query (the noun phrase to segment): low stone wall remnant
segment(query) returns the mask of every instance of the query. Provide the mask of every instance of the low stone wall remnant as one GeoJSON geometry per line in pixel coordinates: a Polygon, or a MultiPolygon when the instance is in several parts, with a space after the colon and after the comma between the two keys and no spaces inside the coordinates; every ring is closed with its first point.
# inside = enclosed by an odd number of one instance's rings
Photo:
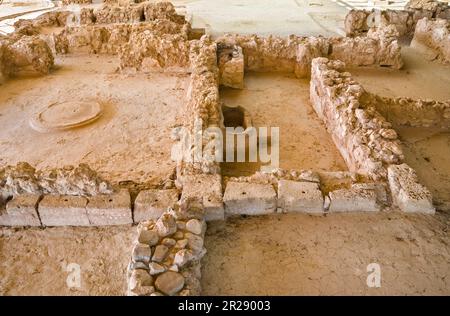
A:
{"type": "Polygon", "coordinates": [[[424,47],[429,49],[435,53],[435,57],[442,61],[446,63],[450,63],[450,20],[440,19],[431,20],[427,18],[423,18],[417,22],[411,46],[416,46],[420,48],[424,47]]]}
{"type": "Polygon", "coordinates": [[[145,221],[138,224],[138,236],[133,248],[127,274],[128,278],[128,289],[127,294],[133,296],[159,296],[163,295],[196,296],[201,294],[201,286],[200,282],[201,274],[201,258],[207,253],[204,244],[204,236],[206,229],[206,224],[204,220],[204,214],[201,204],[195,204],[188,202],[183,202],[167,210],[156,220],[145,221]]]}
{"type": "Polygon", "coordinates": [[[419,100],[403,97],[391,98],[378,96],[373,94],[369,94],[367,101],[363,101],[375,107],[378,112],[396,127],[402,126],[419,127],[432,127],[441,129],[445,131],[450,129],[450,101],[419,100]]]}
{"type": "Polygon", "coordinates": [[[433,19],[438,18],[450,20],[450,7],[447,3],[433,0],[413,0],[406,5],[404,10],[379,10],[375,9],[369,10],[364,10],[352,9],[347,14],[344,21],[346,35],[351,37],[360,36],[367,34],[370,28],[377,28],[391,25],[396,28],[400,36],[412,37],[418,21],[423,18],[433,19]]]}
{"type": "Polygon", "coordinates": [[[318,115],[322,119],[334,142],[347,164],[350,171],[358,172],[376,180],[386,178],[387,174],[386,167],[391,164],[397,164],[402,163],[404,158],[396,132],[391,128],[391,124],[384,119],[373,106],[362,105],[362,99],[366,93],[362,86],[353,80],[350,73],[344,71],[344,63],[337,61],[332,61],[325,58],[317,58],[313,60],[310,90],[310,96],[313,107],[318,115]]]}

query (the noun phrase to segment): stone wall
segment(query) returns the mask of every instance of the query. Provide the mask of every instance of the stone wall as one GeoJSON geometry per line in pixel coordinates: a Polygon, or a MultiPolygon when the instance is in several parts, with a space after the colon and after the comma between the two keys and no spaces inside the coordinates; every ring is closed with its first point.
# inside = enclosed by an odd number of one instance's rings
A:
{"type": "Polygon", "coordinates": [[[427,18],[423,18],[417,22],[412,43],[411,42],[411,46],[418,46],[422,45],[432,50],[436,53],[436,57],[446,63],[450,63],[450,18],[447,20],[443,19],[439,19],[431,20],[427,18]]]}
{"type": "Polygon", "coordinates": [[[180,203],[171,207],[156,220],[141,222],[138,226],[138,235],[133,248],[127,274],[128,278],[128,289],[127,294],[133,296],[159,296],[163,295],[196,296],[201,294],[200,280],[201,276],[201,258],[207,253],[204,244],[204,236],[206,229],[206,224],[204,220],[204,212],[201,206],[190,203],[180,203]]]}
{"type": "Polygon", "coordinates": [[[333,59],[344,59],[349,66],[367,66],[372,65],[389,66],[397,69],[402,67],[403,63],[401,58],[400,47],[397,42],[397,34],[393,28],[388,27],[372,31],[368,37],[345,38],[301,37],[291,35],[287,38],[283,38],[270,36],[266,38],[253,35],[243,35],[229,34],[217,39],[217,43],[225,47],[237,46],[242,48],[244,59],[245,70],[267,72],[293,72],[300,78],[310,76],[311,60],[317,57],[327,57],[333,59]]]}
{"type": "Polygon", "coordinates": [[[375,29],[371,29],[365,37],[359,37],[351,38],[347,37],[335,38],[331,40],[331,52],[327,57],[331,59],[341,60],[348,66],[368,66],[373,65],[388,66],[399,70],[403,65],[400,46],[397,41],[398,33],[393,25],[375,29]]]}
{"type": "Polygon", "coordinates": [[[82,15],[87,18],[82,19],[82,23],[88,24],[95,23],[103,24],[118,23],[137,23],[145,21],[168,20],[178,24],[185,24],[186,22],[184,16],[177,14],[173,5],[169,2],[150,2],[146,1],[141,3],[117,4],[106,3],[101,7],[97,9],[87,8],[82,8],[82,15]]]}
{"type": "Polygon", "coordinates": [[[279,169],[269,173],[259,172],[249,177],[229,178],[225,179],[226,187],[224,195],[225,214],[229,216],[236,215],[259,215],[277,213],[299,212],[319,215],[330,212],[355,212],[378,211],[383,208],[391,205],[387,184],[383,181],[373,182],[363,176],[353,172],[314,172],[310,170],[285,170],[279,169]]]}
{"type": "Polygon", "coordinates": [[[53,42],[55,52],[61,54],[82,52],[87,53],[93,53],[118,54],[139,46],[139,43],[129,43],[131,39],[138,37],[143,38],[156,38],[160,39],[168,38],[172,35],[186,41],[187,37],[187,29],[180,25],[167,20],[158,20],[158,21],[135,24],[91,25],[65,27],[60,33],[55,33],[50,41],[53,42]]]}
{"type": "Polygon", "coordinates": [[[441,101],[414,99],[403,97],[393,98],[381,97],[376,95],[370,94],[365,102],[371,106],[375,106],[378,111],[390,122],[395,126],[427,127],[439,128],[443,130],[450,130],[450,101],[441,102],[441,101]]]}
{"type": "Polygon", "coordinates": [[[428,1],[418,0],[420,1],[411,1],[405,8],[405,10],[358,10],[353,9],[349,11],[345,18],[345,27],[346,35],[351,37],[365,35],[372,26],[376,28],[388,25],[393,25],[397,30],[400,36],[405,36],[412,37],[417,23],[421,19],[425,17],[430,18],[440,18],[450,20],[450,7],[445,3],[432,0],[428,1]]]}
{"type": "Polygon", "coordinates": [[[32,70],[39,74],[44,75],[49,73],[54,64],[54,60],[53,55],[47,43],[37,36],[14,36],[4,37],[0,38],[0,83],[7,79],[11,75],[25,69],[32,70]]]}
{"type": "Polygon", "coordinates": [[[386,167],[390,164],[397,164],[402,162],[404,158],[396,132],[391,128],[391,124],[380,115],[373,106],[362,106],[361,102],[366,92],[363,87],[352,79],[350,73],[344,71],[344,63],[337,61],[331,61],[325,58],[317,58],[313,60],[310,93],[311,102],[318,116],[322,119],[334,142],[347,164],[349,170],[364,174],[374,179],[386,178],[387,174],[386,167]]]}
{"type": "Polygon", "coordinates": [[[92,0],[62,0],[62,4],[64,5],[77,4],[92,4],[92,0]]]}

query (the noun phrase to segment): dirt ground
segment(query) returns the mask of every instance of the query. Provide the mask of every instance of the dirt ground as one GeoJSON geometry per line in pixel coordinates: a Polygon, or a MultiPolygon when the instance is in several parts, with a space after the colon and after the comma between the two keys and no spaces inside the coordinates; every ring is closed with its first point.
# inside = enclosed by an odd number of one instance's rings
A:
{"type": "MultiPolygon", "coordinates": [[[[298,214],[280,214],[269,216],[241,218],[233,218],[224,223],[209,223],[206,240],[207,253],[202,263],[202,286],[204,295],[312,295],[316,294],[409,295],[429,294],[450,295],[450,234],[450,216],[440,213],[434,216],[407,215],[396,212],[383,212],[375,214],[334,214],[323,217],[298,214]],[[368,288],[366,284],[367,273],[366,268],[369,263],[379,263],[381,270],[381,288],[368,288]]],[[[126,286],[125,273],[136,228],[128,226],[121,227],[95,228],[0,229],[0,295],[124,295],[126,286]],[[69,263],[80,264],[81,288],[69,288],[65,282],[70,275],[66,268],[69,263]]]]}
{"type": "Polygon", "coordinates": [[[433,196],[434,204],[440,209],[450,211],[450,166],[449,162],[450,152],[450,132],[440,132],[433,129],[419,128],[397,128],[402,143],[406,161],[417,173],[420,179],[430,190],[433,196]]]}
{"type": "MultiPolygon", "coordinates": [[[[249,111],[254,127],[279,127],[280,135],[280,167],[286,169],[293,169],[297,170],[310,169],[317,171],[330,171],[347,170],[345,163],[322,122],[317,116],[310,103],[309,96],[309,80],[299,80],[292,74],[258,73],[248,73],[245,77],[245,88],[241,90],[226,88],[221,89],[221,101],[228,106],[240,106],[249,111]]],[[[223,175],[246,175],[245,168],[248,163],[226,164],[222,171],[223,175]]]]}
{"type": "Polygon", "coordinates": [[[0,167],[20,161],[25,161],[38,168],[51,168],[87,163],[106,178],[112,181],[127,180],[156,183],[170,175],[176,164],[170,160],[170,151],[173,143],[170,138],[170,131],[176,121],[176,116],[185,99],[190,76],[183,74],[162,74],[164,73],[128,75],[116,73],[117,58],[108,56],[93,56],[60,56],[56,61],[57,69],[47,76],[41,77],[22,77],[10,80],[2,86],[0,97],[0,153],[0,167]],[[104,107],[104,113],[100,119],[88,125],[70,130],[51,133],[40,133],[29,127],[29,117],[51,103],[74,100],[101,102],[104,107]]]}
{"type": "Polygon", "coordinates": [[[374,214],[333,214],[322,217],[299,214],[282,214],[267,216],[230,219],[225,223],[209,224],[206,239],[206,246],[208,252],[203,261],[202,287],[204,295],[406,295],[450,295],[450,236],[449,232],[450,216],[441,214],[433,216],[407,215],[396,212],[382,212],[374,214]],[[381,274],[381,288],[369,288],[366,282],[368,275],[367,266],[372,263],[379,263],[381,274]]]}
{"type": "Polygon", "coordinates": [[[403,96],[418,99],[429,99],[441,101],[450,100],[450,65],[445,65],[437,61],[433,61],[427,60],[425,56],[412,47],[402,46],[402,55],[405,65],[401,70],[379,67],[374,68],[370,67],[361,67],[348,70],[360,84],[368,91],[386,97],[399,97],[403,96]]]}
{"type": "Polygon", "coordinates": [[[131,252],[133,239],[136,233],[136,228],[129,226],[98,228],[66,227],[39,229],[40,228],[18,229],[0,228],[0,295],[124,295],[126,288],[126,269],[131,252]],[[73,276],[72,263],[80,265],[81,288],[67,287],[67,279],[73,276]]]}

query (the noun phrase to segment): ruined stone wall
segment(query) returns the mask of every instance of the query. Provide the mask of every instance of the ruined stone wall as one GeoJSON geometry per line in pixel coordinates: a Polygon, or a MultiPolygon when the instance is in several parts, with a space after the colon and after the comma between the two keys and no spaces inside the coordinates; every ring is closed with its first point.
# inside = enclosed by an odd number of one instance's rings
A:
{"type": "Polygon", "coordinates": [[[311,101],[316,112],[323,121],[334,142],[347,164],[349,170],[367,175],[374,179],[387,178],[386,165],[401,163],[404,158],[396,132],[391,128],[391,124],[384,119],[373,107],[361,105],[361,100],[365,93],[363,87],[352,79],[350,74],[344,71],[344,63],[337,61],[331,61],[325,58],[313,59],[310,92],[311,101]]]}
{"type": "Polygon", "coordinates": [[[134,244],[127,273],[128,281],[128,289],[127,294],[133,296],[159,296],[163,295],[196,296],[201,294],[201,264],[200,260],[207,253],[204,244],[204,237],[206,229],[206,224],[204,220],[204,211],[200,205],[196,206],[180,203],[169,207],[158,219],[154,220],[141,222],[138,226],[138,235],[134,244]]]}
{"type": "Polygon", "coordinates": [[[54,50],[58,53],[64,54],[77,52],[117,54],[126,47],[139,47],[139,43],[134,43],[127,45],[131,38],[135,35],[141,34],[140,37],[162,37],[167,34],[180,36],[187,39],[187,29],[180,25],[167,20],[159,20],[157,21],[134,24],[91,25],[66,27],[60,32],[53,35],[54,50]]]}
{"type": "Polygon", "coordinates": [[[141,2],[143,3],[115,4],[105,3],[103,6],[97,9],[87,8],[83,8],[81,13],[84,17],[81,22],[85,24],[100,23],[98,24],[121,23],[137,23],[145,21],[168,20],[178,24],[185,24],[186,22],[184,16],[178,15],[175,10],[174,6],[169,2],[141,2]]]}
{"type": "Polygon", "coordinates": [[[54,63],[53,55],[49,47],[46,42],[37,36],[25,36],[12,34],[14,35],[0,38],[0,83],[7,79],[11,75],[20,71],[26,68],[31,69],[39,74],[43,75],[48,74],[54,63]]]}
{"type": "Polygon", "coordinates": [[[430,18],[440,18],[450,20],[450,8],[447,3],[431,0],[419,0],[417,1],[411,1],[405,6],[405,10],[364,10],[350,10],[345,19],[345,30],[347,36],[360,36],[366,34],[372,26],[373,27],[377,28],[382,26],[391,25],[395,26],[400,36],[412,36],[414,32],[417,22],[424,17],[430,18]]]}
{"type": "Polygon", "coordinates": [[[93,3],[92,0],[62,0],[62,4],[64,5],[77,4],[91,4],[93,3]]]}
{"type": "Polygon", "coordinates": [[[400,52],[400,47],[397,42],[397,37],[394,29],[389,27],[374,31],[367,37],[345,38],[338,37],[334,38],[289,36],[288,38],[272,37],[265,38],[254,35],[226,35],[216,40],[217,44],[230,47],[234,45],[243,48],[245,70],[249,71],[276,72],[293,72],[300,78],[310,76],[311,60],[317,57],[326,57],[334,59],[344,59],[349,66],[358,66],[379,65],[399,68],[403,65],[400,52]]]}
{"type": "Polygon", "coordinates": [[[441,102],[441,101],[414,99],[403,97],[393,98],[381,97],[376,95],[370,94],[365,102],[371,106],[376,107],[377,111],[390,122],[395,126],[430,127],[439,128],[445,130],[450,130],[450,101],[441,102]]]}
{"type": "Polygon", "coordinates": [[[75,22],[75,17],[71,11],[64,11],[53,11],[44,13],[35,18],[36,19],[28,20],[20,19],[14,23],[15,32],[26,35],[33,35],[39,33],[40,28],[45,27],[62,27],[67,25],[68,23],[75,22]]]}
{"type": "Polygon", "coordinates": [[[328,57],[329,58],[343,61],[348,66],[368,66],[372,65],[389,66],[396,69],[399,69],[404,65],[401,57],[401,48],[397,41],[398,33],[392,25],[390,26],[382,27],[375,29],[371,29],[368,33],[366,37],[358,37],[352,38],[344,37],[331,39],[331,52],[328,57]]]}
{"type": "Polygon", "coordinates": [[[141,71],[182,71],[189,66],[189,42],[186,34],[158,34],[147,31],[142,32],[135,32],[131,33],[129,41],[119,50],[120,68],[125,69],[129,68],[141,71]]]}
{"type": "Polygon", "coordinates": [[[423,45],[433,50],[437,53],[437,57],[444,62],[450,63],[450,19],[446,20],[442,19],[431,20],[427,18],[422,18],[424,19],[419,20],[416,26],[412,43],[411,44],[412,46],[417,45],[423,45]]]}

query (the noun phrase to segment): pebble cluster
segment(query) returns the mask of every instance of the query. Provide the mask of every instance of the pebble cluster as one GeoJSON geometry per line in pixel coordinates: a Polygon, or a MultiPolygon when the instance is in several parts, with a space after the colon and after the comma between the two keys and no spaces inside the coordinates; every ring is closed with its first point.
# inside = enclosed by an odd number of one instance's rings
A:
{"type": "Polygon", "coordinates": [[[181,203],[173,208],[169,208],[157,221],[152,220],[141,222],[138,226],[138,235],[133,247],[130,263],[128,267],[128,295],[135,296],[145,296],[178,295],[182,296],[199,295],[201,290],[200,283],[200,261],[206,252],[204,245],[204,236],[206,229],[206,224],[202,207],[186,203],[181,203]]]}

